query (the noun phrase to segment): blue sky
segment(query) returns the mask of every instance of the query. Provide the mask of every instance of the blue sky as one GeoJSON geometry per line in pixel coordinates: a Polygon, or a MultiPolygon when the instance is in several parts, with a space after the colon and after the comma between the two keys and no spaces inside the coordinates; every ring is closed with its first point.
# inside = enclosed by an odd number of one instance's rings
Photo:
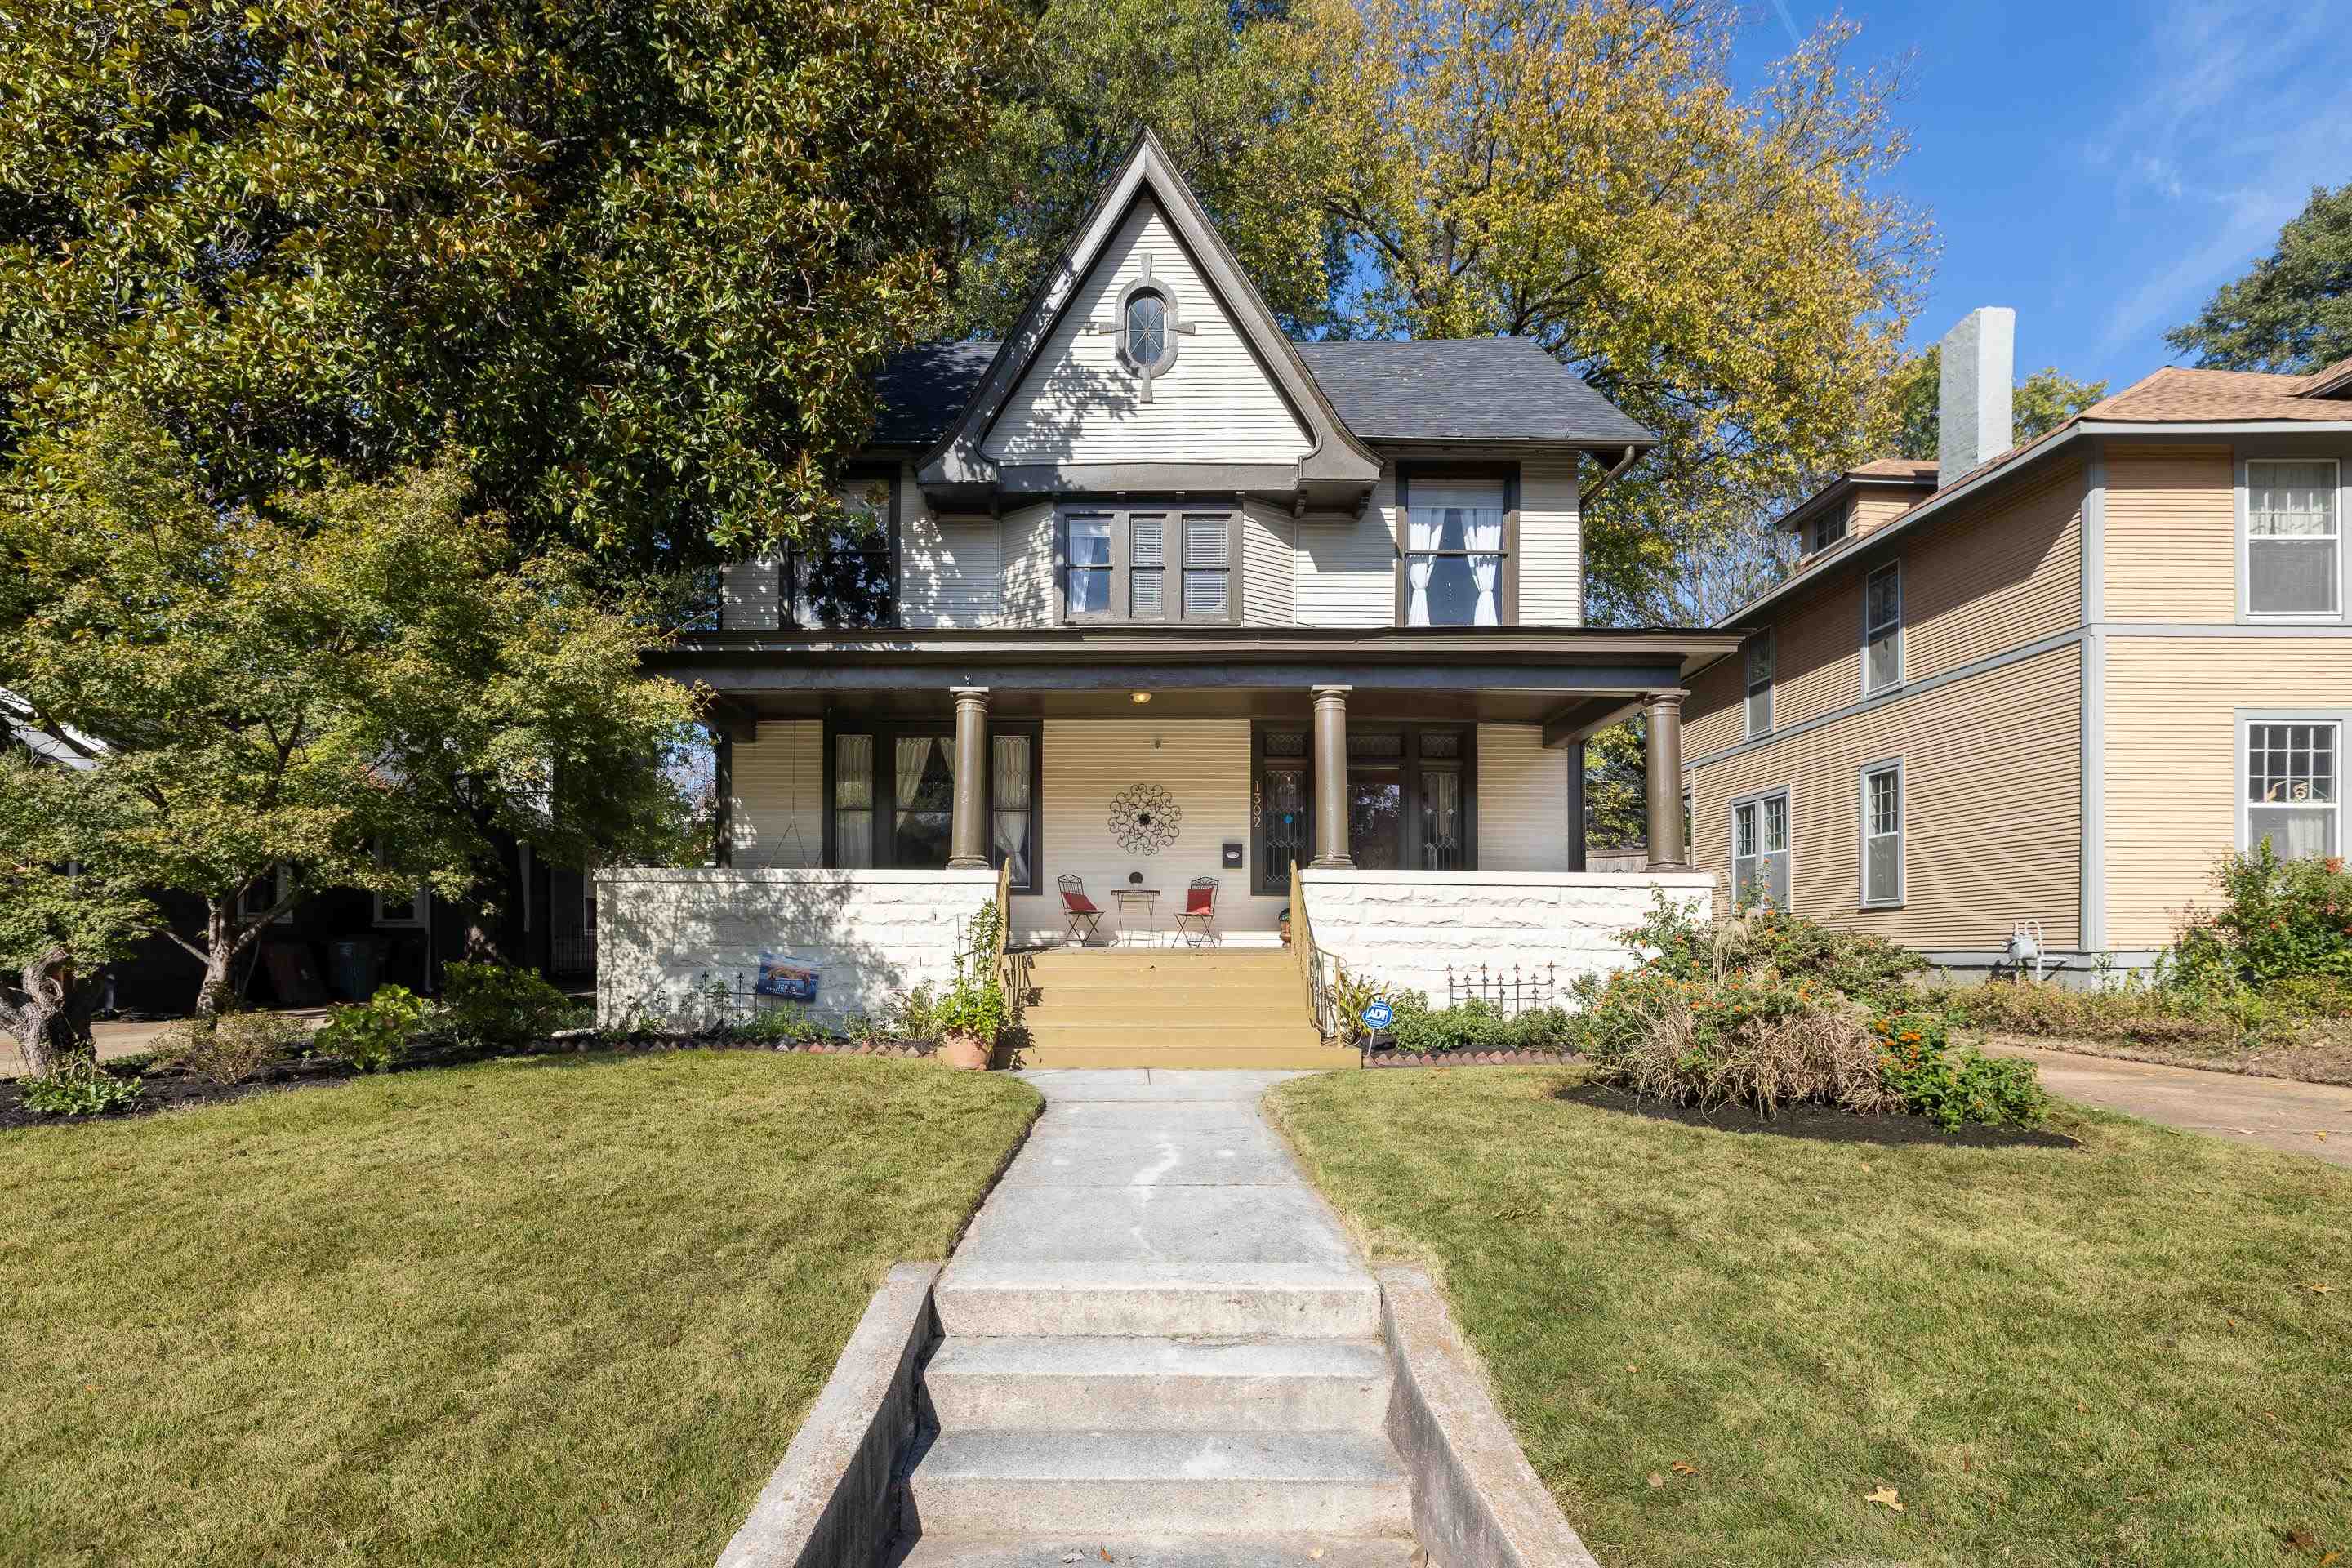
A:
{"type": "MultiPolygon", "coordinates": [[[[2175,357],[2161,341],[2165,331],[2191,319],[2217,285],[2241,274],[2307,199],[2311,186],[2352,179],[2352,7],[2342,1],[2159,0],[2137,5],[2102,0],[1849,0],[1843,12],[1862,26],[1853,60],[1910,59],[1901,116],[1916,145],[1888,184],[1932,214],[1942,243],[1933,285],[1913,339],[1930,343],[1969,308],[1989,303],[2017,309],[2020,374],[2046,365],[2119,388],[2175,357]]],[[[1830,17],[1833,8],[1802,0],[1758,0],[1741,53],[1748,65],[1786,49],[1791,33],[1830,17]]]]}

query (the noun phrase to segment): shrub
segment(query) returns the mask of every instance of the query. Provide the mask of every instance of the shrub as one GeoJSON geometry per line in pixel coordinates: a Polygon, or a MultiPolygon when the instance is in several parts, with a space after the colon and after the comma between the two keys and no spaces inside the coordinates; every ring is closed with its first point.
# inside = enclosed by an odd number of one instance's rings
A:
{"type": "Polygon", "coordinates": [[[2352,982],[2352,877],[2341,858],[2280,859],[2266,837],[2251,851],[2225,856],[2216,866],[2213,881],[2221,896],[2221,907],[2210,915],[2191,911],[2183,923],[2167,963],[2167,976],[2176,987],[2210,990],[2318,977],[2352,982]]]}
{"type": "Polygon", "coordinates": [[[496,963],[451,963],[446,968],[441,1016],[453,1037],[467,1043],[493,1048],[510,1047],[542,1038],[571,1024],[576,1009],[569,999],[536,973],[496,963]]]}
{"type": "Polygon", "coordinates": [[[966,1037],[993,1043],[1003,1026],[1006,1004],[1003,988],[992,974],[967,973],[960,975],[940,996],[932,1010],[932,1024],[940,1035],[966,1037]]]}
{"type": "Polygon", "coordinates": [[[898,999],[892,1013],[891,1025],[900,1038],[918,1043],[935,1042],[943,1032],[940,1023],[938,1000],[929,985],[919,985],[898,999]]]}
{"type": "Polygon", "coordinates": [[[824,1037],[825,1033],[802,1007],[786,1001],[781,1005],[758,1008],[735,1030],[742,1038],[778,1047],[804,1043],[824,1037]]]}
{"type": "Polygon", "coordinates": [[[116,1079],[85,1056],[68,1062],[51,1074],[21,1079],[18,1086],[22,1104],[37,1114],[81,1118],[99,1117],[125,1108],[143,1095],[142,1079],[116,1079]]]}
{"type": "Polygon", "coordinates": [[[1865,1114],[1898,1109],[1903,1101],[1884,1079],[1877,1047],[1858,1009],[1841,996],[1768,973],[1733,972],[1719,984],[1655,975],[1613,989],[1607,1002],[1616,1016],[1594,1058],[1601,1074],[1642,1094],[1706,1110],[1733,1102],[1769,1115],[1789,1103],[1826,1103],[1865,1114]]]}
{"type": "Polygon", "coordinates": [[[165,1048],[170,1060],[224,1086],[242,1082],[271,1063],[292,1056],[306,1041],[306,1030],[297,1022],[269,1013],[225,1013],[210,1018],[191,1019],[169,1031],[165,1048]]]}
{"type": "Polygon", "coordinates": [[[1885,1086],[1901,1098],[1905,1109],[1952,1131],[1967,1123],[2033,1129],[2046,1124],[2050,1104],[2033,1063],[2021,1058],[1987,1057],[1972,1046],[1952,1053],[1946,1019],[1937,1014],[1911,1012],[1876,1017],[1870,1024],[1885,1086]]]}
{"type": "Polygon", "coordinates": [[[1717,921],[1705,920],[1660,892],[1645,921],[1623,933],[1628,943],[1652,955],[1641,967],[1683,980],[1715,980],[1735,970],[1771,969],[1787,978],[1867,1001],[1890,1001],[1903,995],[1927,966],[1922,955],[1875,936],[1843,931],[1781,910],[1765,910],[1717,921]]]}
{"type": "Polygon", "coordinates": [[[390,984],[378,988],[367,1002],[338,1007],[312,1038],[314,1047],[342,1058],[362,1073],[384,1071],[405,1056],[411,1040],[424,1028],[430,1012],[427,1003],[403,986],[390,984]]]}

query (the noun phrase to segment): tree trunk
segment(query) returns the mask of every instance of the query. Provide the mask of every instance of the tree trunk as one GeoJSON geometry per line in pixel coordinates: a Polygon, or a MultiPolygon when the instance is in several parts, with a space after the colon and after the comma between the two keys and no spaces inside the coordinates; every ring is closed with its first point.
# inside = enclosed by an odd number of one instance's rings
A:
{"type": "Polygon", "coordinates": [[[520,910],[522,906],[520,856],[519,851],[495,846],[488,870],[490,874],[481,879],[500,890],[497,904],[477,903],[467,910],[464,963],[509,964],[506,951],[510,937],[520,938],[520,910]]]}
{"type": "Polygon", "coordinates": [[[217,900],[208,903],[205,944],[205,970],[195,1008],[199,1017],[213,1017],[236,1009],[238,999],[233,979],[234,962],[245,944],[236,928],[233,906],[217,900]]]}
{"type": "Polygon", "coordinates": [[[19,1006],[0,1005],[0,1018],[18,1038],[28,1074],[47,1076],[74,1057],[92,1053],[88,998],[82,998],[83,1005],[76,1007],[74,972],[69,951],[58,946],[26,963],[19,980],[26,1000],[19,1006]]]}

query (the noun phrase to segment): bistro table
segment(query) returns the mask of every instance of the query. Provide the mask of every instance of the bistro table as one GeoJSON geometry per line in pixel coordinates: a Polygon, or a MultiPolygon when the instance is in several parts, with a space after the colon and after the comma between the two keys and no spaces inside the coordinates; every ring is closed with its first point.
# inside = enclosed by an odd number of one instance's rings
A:
{"type": "Polygon", "coordinates": [[[1143,931],[1150,940],[1148,945],[1157,945],[1156,901],[1160,889],[1130,886],[1115,887],[1113,893],[1119,905],[1119,935],[1122,945],[1133,945],[1131,939],[1136,933],[1130,928],[1131,913],[1139,906],[1142,911],[1143,931]]]}

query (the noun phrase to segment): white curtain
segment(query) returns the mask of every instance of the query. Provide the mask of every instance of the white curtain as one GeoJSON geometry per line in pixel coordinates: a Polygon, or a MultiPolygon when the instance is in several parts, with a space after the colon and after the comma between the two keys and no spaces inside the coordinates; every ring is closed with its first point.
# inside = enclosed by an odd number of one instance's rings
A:
{"type": "Polygon", "coordinates": [[[924,769],[931,742],[928,737],[899,738],[895,744],[897,795],[896,805],[900,811],[913,809],[919,794],[924,769]]]}
{"type": "Polygon", "coordinates": [[[1504,517],[1499,510],[1481,510],[1469,511],[1465,542],[1477,596],[1474,612],[1474,625],[1484,626],[1499,626],[1498,590],[1504,517]]]}
{"type": "Polygon", "coordinates": [[[1407,626],[1424,626],[1432,624],[1427,589],[1433,574],[1435,557],[1419,552],[1438,550],[1441,533],[1438,520],[1442,513],[1416,507],[1408,516],[1408,579],[1410,593],[1406,619],[1407,626]]]}
{"type": "Polygon", "coordinates": [[[1030,760],[1028,738],[1020,736],[996,737],[993,742],[993,846],[1010,869],[1010,880],[1018,887],[1031,880],[1027,855],[1030,826],[1030,760]]]}

